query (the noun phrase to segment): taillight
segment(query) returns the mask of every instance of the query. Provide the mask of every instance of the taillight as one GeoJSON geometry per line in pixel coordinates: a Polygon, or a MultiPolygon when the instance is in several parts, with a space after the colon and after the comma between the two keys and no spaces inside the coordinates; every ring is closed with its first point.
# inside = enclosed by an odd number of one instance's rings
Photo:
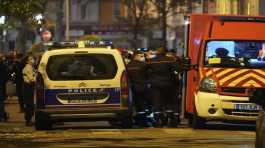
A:
{"type": "Polygon", "coordinates": [[[39,73],[38,72],[36,79],[36,104],[38,108],[43,108],[44,106],[44,81],[42,75],[39,73]]]}
{"type": "Polygon", "coordinates": [[[129,90],[128,83],[128,79],[126,71],[123,71],[121,78],[121,106],[128,106],[128,102],[129,90]]]}

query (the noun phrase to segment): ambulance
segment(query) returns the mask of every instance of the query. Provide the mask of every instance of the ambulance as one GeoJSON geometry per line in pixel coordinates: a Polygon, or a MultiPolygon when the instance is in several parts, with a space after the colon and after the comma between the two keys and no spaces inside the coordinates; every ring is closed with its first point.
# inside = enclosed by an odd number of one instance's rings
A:
{"type": "Polygon", "coordinates": [[[189,120],[190,125],[194,128],[203,128],[206,122],[212,120],[227,121],[252,121],[256,120],[259,111],[261,107],[250,101],[249,98],[250,93],[253,88],[265,88],[265,17],[259,16],[238,16],[220,15],[198,14],[194,14],[190,16],[188,28],[188,39],[187,58],[184,63],[188,64],[189,70],[187,73],[187,80],[184,107],[185,105],[185,112],[189,120]]]}

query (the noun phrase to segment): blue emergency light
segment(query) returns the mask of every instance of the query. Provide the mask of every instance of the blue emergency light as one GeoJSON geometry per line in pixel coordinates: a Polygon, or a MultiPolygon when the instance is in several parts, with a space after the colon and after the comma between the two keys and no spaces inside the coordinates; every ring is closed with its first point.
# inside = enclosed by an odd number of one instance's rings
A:
{"type": "Polygon", "coordinates": [[[47,47],[48,50],[54,49],[71,48],[83,48],[87,47],[92,48],[100,48],[102,47],[109,48],[113,47],[113,45],[112,41],[105,40],[97,41],[91,41],[88,40],[84,41],[77,41],[61,42],[46,42],[42,44],[47,47]]]}
{"type": "Polygon", "coordinates": [[[102,40],[100,41],[77,41],[79,42],[83,42],[84,46],[87,47],[108,47],[113,45],[112,41],[102,40]]]}

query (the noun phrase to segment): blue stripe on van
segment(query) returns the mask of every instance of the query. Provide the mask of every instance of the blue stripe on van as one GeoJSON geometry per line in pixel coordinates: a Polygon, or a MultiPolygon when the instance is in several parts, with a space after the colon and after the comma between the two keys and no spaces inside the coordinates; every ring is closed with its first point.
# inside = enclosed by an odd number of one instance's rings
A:
{"type": "Polygon", "coordinates": [[[93,93],[100,92],[104,93],[105,92],[110,94],[110,98],[103,104],[119,104],[120,102],[120,88],[74,88],[72,89],[46,89],[45,92],[45,104],[48,105],[61,105],[61,104],[56,98],[56,96],[59,92],[60,94],[62,93],[66,94],[69,93],[73,93],[78,94],[78,93],[82,94],[87,93],[93,93]]]}

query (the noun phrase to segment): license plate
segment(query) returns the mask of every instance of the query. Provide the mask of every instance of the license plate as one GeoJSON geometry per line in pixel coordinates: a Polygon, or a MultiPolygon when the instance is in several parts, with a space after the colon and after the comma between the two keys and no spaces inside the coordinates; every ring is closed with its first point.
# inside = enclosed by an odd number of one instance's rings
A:
{"type": "Polygon", "coordinates": [[[68,103],[97,103],[97,100],[68,100],[68,103]]]}
{"type": "Polygon", "coordinates": [[[249,110],[256,111],[261,110],[261,106],[254,104],[235,104],[234,107],[236,110],[249,110]]]}

